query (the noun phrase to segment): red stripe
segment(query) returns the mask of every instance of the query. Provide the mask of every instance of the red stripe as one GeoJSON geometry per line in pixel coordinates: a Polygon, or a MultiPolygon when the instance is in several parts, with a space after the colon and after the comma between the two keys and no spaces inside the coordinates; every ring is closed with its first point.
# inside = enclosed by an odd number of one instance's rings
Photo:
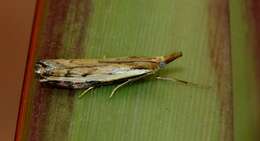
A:
{"type": "Polygon", "coordinates": [[[43,16],[43,12],[44,0],[38,0],[36,3],[35,13],[34,18],[32,29],[30,45],[28,52],[27,60],[26,64],[26,68],[24,76],[22,91],[20,99],[20,103],[18,116],[16,130],[15,137],[15,141],[21,141],[23,136],[23,129],[25,129],[25,122],[26,114],[28,109],[27,105],[28,106],[27,102],[29,101],[29,97],[28,95],[29,93],[32,80],[33,66],[33,61],[35,57],[37,42],[37,36],[40,30],[40,24],[43,16]]]}

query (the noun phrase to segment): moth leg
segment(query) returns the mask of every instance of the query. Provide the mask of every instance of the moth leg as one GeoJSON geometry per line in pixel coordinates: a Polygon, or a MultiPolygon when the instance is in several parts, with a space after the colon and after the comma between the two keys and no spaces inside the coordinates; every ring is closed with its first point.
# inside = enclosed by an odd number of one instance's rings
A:
{"type": "Polygon", "coordinates": [[[170,81],[176,82],[186,85],[198,86],[198,84],[197,84],[183,80],[178,79],[173,77],[162,77],[158,76],[157,78],[156,76],[156,79],[170,81]]]}
{"type": "Polygon", "coordinates": [[[131,82],[133,80],[131,79],[130,79],[126,81],[125,82],[120,84],[114,88],[109,97],[110,99],[112,97],[119,88],[131,82]]]}
{"type": "Polygon", "coordinates": [[[82,98],[85,94],[94,88],[95,87],[89,87],[89,88],[83,91],[78,97],[78,98],[82,98]]]}
{"type": "Polygon", "coordinates": [[[109,97],[110,99],[112,97],[119,88],[129,83],[143,78],[153,74],[154,73],[150,73],[137,77],[130,79],[129,79],[126,81],[120,84],[114,88],[109,97]]]}

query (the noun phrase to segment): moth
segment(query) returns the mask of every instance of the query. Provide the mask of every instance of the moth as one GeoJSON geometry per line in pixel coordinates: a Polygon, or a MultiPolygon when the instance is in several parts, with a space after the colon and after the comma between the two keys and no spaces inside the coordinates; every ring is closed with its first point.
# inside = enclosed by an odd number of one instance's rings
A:
{"type": "MultiPolygon", "coordinates": [[[[129,57],[109,58],[101,59],[46,59],[40,60],[36,63],[35,68],[35,72],[41,83],[60,88],[77,89],[86,89],[81,95],[83,95],[92,89],[99,86],[103,85],[112,84],[115,82],[123,82],[115,87],[111,93],[110,97],[112,97],[117,90],[121,87],[129,83],[146,77],[154,74],[171,62],[178,58],[182,56],[182,52],[176,52],[171,54],[163,56],[149,57],[139,57],[135,56],[129,57]]],[[[169,80],[173,80],[172,78],[155,77],[158,79],[169,80]]],[[[174,80],[183,83],[188,83],[188,82],[176,79],[174,80]]]]}

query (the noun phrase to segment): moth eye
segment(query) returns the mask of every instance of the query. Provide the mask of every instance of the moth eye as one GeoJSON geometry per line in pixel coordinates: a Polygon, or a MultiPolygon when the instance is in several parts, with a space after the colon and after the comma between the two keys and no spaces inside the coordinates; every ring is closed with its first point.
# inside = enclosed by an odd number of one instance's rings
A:
{"type": "Polygon", "coordinates": [[[35,67],[35,73],[38,74],[42,74],[44,70],[43,66],[40,64],[36,64],[35,67]]]}

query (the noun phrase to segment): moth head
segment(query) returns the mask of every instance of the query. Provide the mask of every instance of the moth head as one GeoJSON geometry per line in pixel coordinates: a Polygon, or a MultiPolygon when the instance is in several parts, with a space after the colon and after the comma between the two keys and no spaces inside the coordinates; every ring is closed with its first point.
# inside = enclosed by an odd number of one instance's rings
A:
{"type": "Polygon", "coordinates": [[[42,74],[43,74],[45,69],[44,68],[41,64],[37,63],[35,65],[35,71],[34,71],[37,76],[42,76],[42,74]]]}
{"type": "Polygon", "coordinates": [[[43,78],[45,76],[49,69],[48,65],[45,64],[44,61],[40,61],[42,60],[38,61],[35,65],[35,70],[34,71],[36,75],[36,77],[41,78],[43,78]]]}
{"type": "Polygon", "coordinates": [[[176,52],[171,54],[163,56],[162,57],[162,58],[160,62],[160,67],[162,68],[166,66],[166,64],[167,64],[182,56],[182,52],[176,52]]]}

